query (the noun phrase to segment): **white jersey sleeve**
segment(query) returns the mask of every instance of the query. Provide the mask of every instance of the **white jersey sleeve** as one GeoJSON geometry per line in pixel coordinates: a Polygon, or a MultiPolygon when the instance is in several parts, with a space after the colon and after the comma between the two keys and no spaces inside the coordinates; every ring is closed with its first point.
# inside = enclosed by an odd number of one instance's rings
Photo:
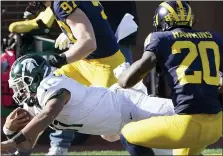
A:
{"type": "Polygon", "coordinates": [[[60,90],[61,90],[61,78],[59,77],[53,76],[55,75],[51,75],[42,80],[42,83],[41,81],[40,85],[37,90],[37,98],[41,107],[44,107],[48,100],[56,93],[60,90]]]}
{"type": "Polygon", "coordinates": [[[83,98],[84,100],[84,95],[82,91],[82,87],[79,87],[79,84],[75,81],[69,78],[64,75],[61,75],[57,76],[53,74],[52,74],[48,76],[40,83],[40,85],[37,90],[37,96],[40,106],[43,108],[49,99],[51,98],[60,91],[62,90],[60,89],[65,89],[69,91],[69,92],[73,92],[75,88],[79,90],[75,91],[75,97],[71,97],[74,98],[75,98],[77,102],[82,100],[83,98]]]}
{"type": "Polygon", "coordinates": [[[115,134],[119,132],[121,128],[122,124],[122,115],[120,111],[121,106],[117,103],[116,94],[103,87],[88,87],[83,85],[72,79],[65,76],[66,75],[59,76],[49,75],[43,80],[37,90],[37,96],[40,106],[43,108],[52,96],[54,96],[56,92],[63,88],[64,88],[70,92],[70,98],[69,100],[51,124],[50,127],[54,129],[61,130],[68,129],[88,134],[101,135],[106,135],[115,134]]]}

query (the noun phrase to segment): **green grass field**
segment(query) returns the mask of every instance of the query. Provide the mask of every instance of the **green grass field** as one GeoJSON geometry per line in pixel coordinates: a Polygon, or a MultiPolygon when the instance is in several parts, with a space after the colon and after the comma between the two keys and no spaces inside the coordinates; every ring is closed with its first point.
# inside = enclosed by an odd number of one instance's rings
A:
{"type": "MultiPolygon", "coordinates": [[[[85,155],[89,156],[96,155],[117,155],[122,156],[120,155],[126,156],[130,155],[125,151],[92,151],[88,152],[90,151],[86,151],[84,152],[70,152],[69,155],[85,155]]],[[[206,149],[202,154],[207,156],[210,155],[222,155],[223,153],[222,154],[223,149],[206,149]]],[[[35,153],[37,154],[32,154],[35,155],[45,155],[45,153],[35,153]]]]}

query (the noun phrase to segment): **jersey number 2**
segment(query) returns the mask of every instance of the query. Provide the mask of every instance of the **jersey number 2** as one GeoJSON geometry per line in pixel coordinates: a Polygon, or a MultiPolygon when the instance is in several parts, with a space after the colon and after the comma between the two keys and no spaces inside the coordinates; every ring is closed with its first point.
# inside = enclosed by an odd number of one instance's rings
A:
{"type": "Polygon", "coordinates": [[[172,46],[172,55],[180,53],[182,49],[189,49],[189,52],[177,69],[176,71],[180,85],[188,84],[189,83],[194,84],[198,84],[202,83],[202,78],[206,83],[206,84],[218,86],[219,84],[219,73],[220,59],[219,48],[217,44],[213,41],[200,41],[198,45],[196,46],[193,42],[189,41],[176,41],[172,46]],[[186,75],[185,72],[188,68],[195,60],[198,56],[198,52],[200,55],[200,57],[202,64],[203,71],[194,71],[194,75],[186,75]],[[214,60],[213,62],[209,62],[207,51],[207,49],[212,49],[214,53],[214,60]],[[211,76],[210,73],[210,66],[215,66],[216,70],[216,76],[211,76]],[[203,74],[203,79],[202,77],[203,74]]]}

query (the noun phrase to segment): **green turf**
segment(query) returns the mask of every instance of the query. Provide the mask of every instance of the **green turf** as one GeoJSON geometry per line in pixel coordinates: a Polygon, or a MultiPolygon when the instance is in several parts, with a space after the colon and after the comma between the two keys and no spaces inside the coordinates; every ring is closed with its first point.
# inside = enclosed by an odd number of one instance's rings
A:
{"type": "Polygon", "coordinates": [[[221,148],[217,149],[208,149],[204,150],[203,154],[208,155],[222,155],[223,153],[223,149],[221,148]]]}
{"type": "MultiPolygon", "coordinates": [[[[124,155],[128,156],[129,154],[125,151],[86,151],[82,152],[70,152],[69,155],[90,155],[88,156],[95,155],[121,155],[126,156],[124,155]]],[[[222,155],[222,151],[223,149],[207,149],[201,154],[208,155],[206,156],[211,155],[222,155]]],[[[44,153],[35,153],[37,154],[32,154],[35,155],[44,155],[44,153]]]]}

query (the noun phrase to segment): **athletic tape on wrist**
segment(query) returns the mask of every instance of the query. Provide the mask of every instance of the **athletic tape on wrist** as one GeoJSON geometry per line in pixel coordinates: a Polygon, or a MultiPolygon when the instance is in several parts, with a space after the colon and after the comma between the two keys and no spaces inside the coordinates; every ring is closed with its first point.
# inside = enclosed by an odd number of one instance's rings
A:
{"type": "Polygon", "coordinates": [[[15,132],[8,129],[7,127],[3,126],[3,131],[5,135],[11,135],[15,133],[15,132]]]}
{"type": "Polygon", "coordinates": [[[22,132],[21,130],[19,133],[15,135],[12,139],[16,144],[19,144],[27,140],[23,133],[22,132]]]}

